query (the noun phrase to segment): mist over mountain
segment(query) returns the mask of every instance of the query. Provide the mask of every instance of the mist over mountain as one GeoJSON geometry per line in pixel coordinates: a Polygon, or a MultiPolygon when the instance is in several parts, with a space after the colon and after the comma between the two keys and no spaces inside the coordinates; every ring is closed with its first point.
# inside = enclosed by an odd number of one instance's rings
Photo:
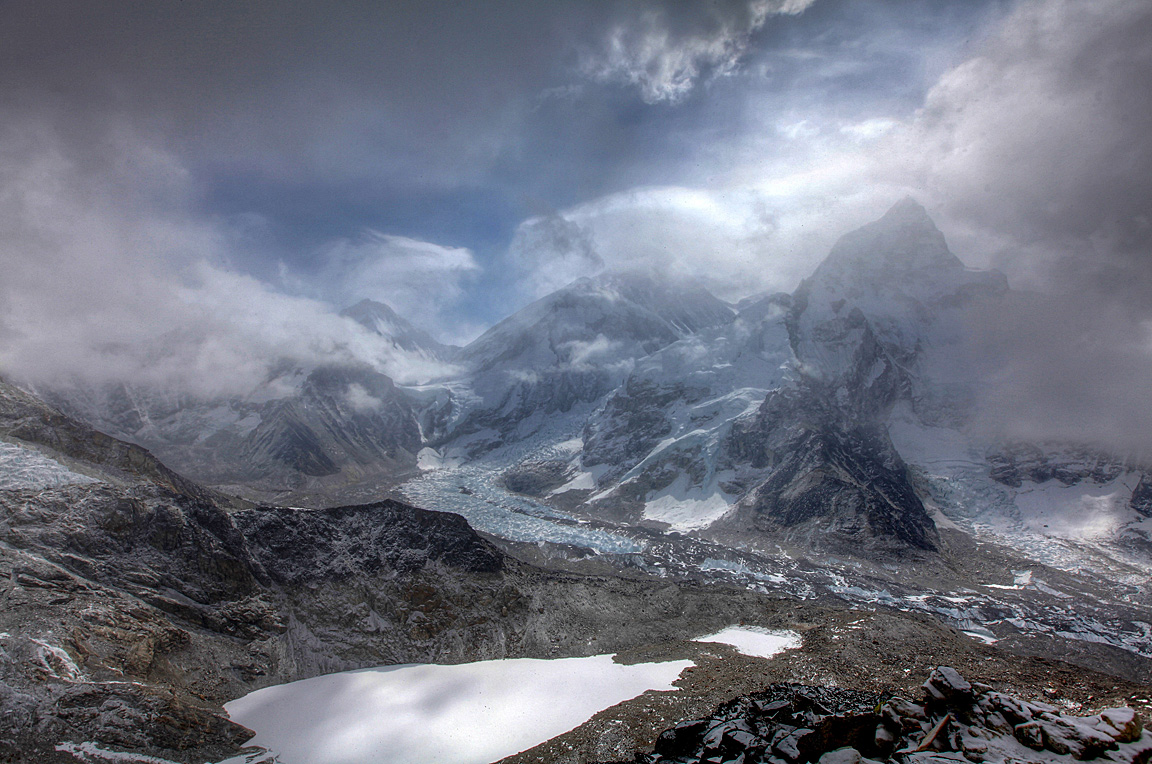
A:
{"type": "Polygon", "coordinates": [[[1127,475],[1109,510],[1108,543],[1144,543],[1136,525],[1148,462],[1128,441],[1086,428],[1059,431],[1060,415],[1048,415],[1049,425],[1029,433],[1018,426],[1028,411],[998,416],[1014,351],[1036,338],[1012,333],[1022,305],[1044,311],[1047,297],[1013,291],[1000,272],[968,268],[957,258],[925,209],[909,196],[873,222],[844,235],[793,294],[762,295],[732,307],[690,281],[626,271],[580,279],[513,314],[461,349],[442,345],[382,303],[363,301],[342,312],[399,354],[440,367],[437,377],[416,386],[377,370],[371,357],[306,367],[284,358],[267,381],[242,397],[176,398],[148,385],[45,388],[45,394],[63,408],[119,436],[142,443],[199,480],[258,496],[308,504],[396,489],[422,498],[429,479],[446,479],[464,467],[539,501],[612,523],[690,533],[740,545],[753,540],[856,555],[939,549],[934,513],[973,523],[981,511],[1007,520],[1022,511],[1015,497],[1006,494],[976,507],[933,489],[997,490],[1005,455],[1032,448],[1074,487],[1084,481],[1110,485],[1119,474],[1127,475]],[[1059,473],[1070,449],[1117,466],[1102,473],[1086,467],[1079,455],[1059,473]],[[937,461],[947,451],[976,470],[961,477],[937,461]],[[1000,318],[999,336],[990,339],[986,327],[1000,318]]]}
{"type": "Polygon", "coordinates": [[[378,764],[428,745],[413,761],[484,764],[500,750],[509,764],[683,761],[732,764],[1149,763],[1152,741],[1152,533],[1152,5],[1145,0],[900,0],[663,0],[224,4],[0,2],[0,761],[378,764]]]}

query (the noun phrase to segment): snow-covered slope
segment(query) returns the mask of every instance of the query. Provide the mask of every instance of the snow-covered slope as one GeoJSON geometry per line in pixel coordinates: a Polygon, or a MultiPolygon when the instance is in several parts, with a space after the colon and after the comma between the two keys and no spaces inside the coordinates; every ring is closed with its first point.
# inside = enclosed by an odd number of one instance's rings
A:
{"type": "Polygon", "coordinates": [[[414,325],[399,315],[389,306],[382,302],[365,299],[341,312],[341,315],[352,319],[372,332],[386,339],[397,349],[406,353],[416,354],[426,359],[449,362],[459,352],[460,348],[443,344],[434,339],[430,334],[414,325]]]}
{"type": "Polygon", "coordinates": [[[733,309],[698,286],[668,283],[640,274],[609,274],[592,279],[584,278],[530,305],[493,327],[463,350],[459,360],[468,368],[467,395],[459,398],[463,408],[449,438],[470,437],[470,452],[478,453],[537,432],[544,425],[543,418],[566,414],[579,405],[597,402],[618,386],[639,360],[680,339],[732,322],[733,309]]]}
{"type": "Polygon", "coordinates": [[[1090,541],[1095,555],[1148,555],[1152,484],[1148,466],[1077,445],[994,443],[971,427],[984,371],[969,342],[972,324],[1014,297],[1002,273],[966,268],[921,206],[906,198],[878,220],[844,236],[794,293],[747,298],[736,310],[700,287],[637,274],[608,274],[574,283],[518,311],[463,349],[444,347],[381,303],[365,301],[344,312],[396,351],[443,369],[442,377],[420,386],[397,384],[375,366],[353,363],[316,367],[285,364],[246,397],[204,401],[133,387],[71,392],[53,399],[116,434],[147,445],[176,467],[208,482],[294,491],[301,503],[327,501],[353,483],[367,495],[408,479],[407,493],[430,505],[465,506],[491,528],[524,528],[560,518],[559,530],[541,538],[572,538],[574,517],[710,536],[731,543],[816,547],[864,556],[938,547],[934,517],[980,535],[995,532],[1018,546],[1070,561],[1082,553],[1053,551],[1090,541]],[[1080,523],[1035,521],[1057,506],[1093,519],[1080,523]]]}

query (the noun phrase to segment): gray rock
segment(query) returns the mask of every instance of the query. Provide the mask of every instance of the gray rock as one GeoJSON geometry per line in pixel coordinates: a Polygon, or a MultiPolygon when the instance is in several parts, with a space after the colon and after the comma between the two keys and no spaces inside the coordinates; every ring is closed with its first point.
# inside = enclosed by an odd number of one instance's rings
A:
{"type": "Polygon", "coordinates": [[[1119,743],[1130,743],[1139,738],[1143,730],[1143,725],[1140,717],[1132,708],[1114,708],[1103,711],[1098,715],[1099,723],[1094,725],[1097,730],[1107,734],[1119,743]]]}

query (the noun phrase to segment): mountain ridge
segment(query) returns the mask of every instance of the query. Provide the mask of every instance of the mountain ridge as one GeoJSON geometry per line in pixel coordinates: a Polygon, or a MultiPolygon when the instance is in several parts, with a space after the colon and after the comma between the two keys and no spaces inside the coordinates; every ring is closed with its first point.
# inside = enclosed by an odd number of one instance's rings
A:
{"type": "MultiPolygon", "coordinates": [[[[992,454],[999,447],[968,432],[982,390],[980,377],[962,367],[973,317],[994,313],[1011,292],[1002,273],[968,268],[954,255],[926,210],[909,196],[873,222],[845,234],[791,295],[760,295],[730,307],[698,285],[637,273],[611,273],[574,282],[509,316],[462,349],[447,349],[379,303],[364,301],[344,312],[373,331],[394,332],[395,347],[453,364],[454,375],[425,385],[399,385],[373,368],[331,367],[292,371],[282,396],[258,403],[228,402],[235,423],[200,441],[194,423],[211,420],[221,401],[181,410],[179,400],[150,422],[171,421],[192,440],[176,443],[155,430],[140,430],[148,444],[198,477],[239,490],[306,503],[341,495],[363,498],[422,480],[434,469],[469,464],[546,505],[564,506],[584,518],[693,533],[728,538],[741,529],[766,542],[772,538],[869,554],[906,547],[930,553],[936,546],[927,502],[962,522],[976,522],[969,507],[951,507],[943,476],[919,454],[924,438],[941,438],[992,454]]],[[[961,482],[967,491],[996,491],[995,466],[983,454],[961,482]]],[[[1018,514],[1015,496],[998,496],[995,511],[1007,521],[1018,514]]]]}

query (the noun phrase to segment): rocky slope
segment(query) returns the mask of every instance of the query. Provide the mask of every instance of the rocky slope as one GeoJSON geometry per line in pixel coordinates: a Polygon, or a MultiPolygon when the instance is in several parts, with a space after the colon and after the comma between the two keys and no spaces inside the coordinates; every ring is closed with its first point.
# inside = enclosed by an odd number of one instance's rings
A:
{"type": "Polygon", "coordinates": [[[458,516],[421,510],[392,501],[326,510],[227,507],[224,498],[174,475],[143,450],[96,433],[0,382],[3,481],[0,485],[0,755],[19,761],[74,761],[70,751],[78,745],[197,762],[235,752],[249,734],[223,718],[220,704],[258,687],[332,671],[391,663],[587,653],[719,626],[768,601],[752,592],[672,583],[546,573],[509,557],[479,536],[458,516]]]}
{"type": "Polygon", "coordinates": [[[1073,716],[1050,704],[1029,702],[995,691],[987,685],[969,683],[951,667],[937,667],[923,686],[923,698],[918,702],[850,689],[777,684],[753,695],[737,698],[717,708],[711,717],[683,722],[660,734],[651,753],[636,756],[637,764],[724,762],[818,762],[822,764],[858,764],[871,761],[936,762],[958,761],[985,762],[1098,760],[1136,764],[1152,758],[1152,735],[1144,733],[1141,717],[1131,708],[1110,708],[1090,716],[1073,716]]]}

